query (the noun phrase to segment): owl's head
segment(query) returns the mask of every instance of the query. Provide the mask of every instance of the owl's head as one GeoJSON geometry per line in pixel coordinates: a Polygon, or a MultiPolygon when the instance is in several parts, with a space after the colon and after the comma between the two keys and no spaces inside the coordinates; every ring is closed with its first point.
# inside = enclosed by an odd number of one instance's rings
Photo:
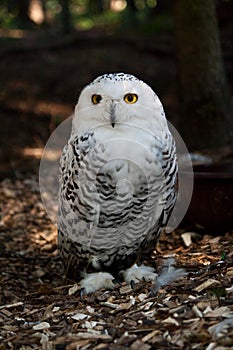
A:
{"type": "Polygon", "coordinates": [[[105,74],[97,78],[91,83],[85,87],[81,93],[75,109],[75,114],[73,124],[73,128],[77,131],[82,131],[86,129],[94,128],[100,124],[106,124],[106,128],[116,128],[123,123],[142,126],[146,127],[150,130],[157,127],[164,128],[166,121],[162,105],[158,97],[152,89],[145,83],[134,76],[129,74],[119,73],[114,73],[110,74],[105,74]]]}

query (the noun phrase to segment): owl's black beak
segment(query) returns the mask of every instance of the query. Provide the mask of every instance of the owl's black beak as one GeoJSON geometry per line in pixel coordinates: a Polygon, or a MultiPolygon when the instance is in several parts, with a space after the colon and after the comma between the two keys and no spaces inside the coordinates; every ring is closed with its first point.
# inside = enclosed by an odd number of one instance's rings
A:
{"type": "Polygon", "coordinates": [[[113,102],[110,107],[110,121],[113,128],[115,127],[116,121],[115,109],[115,105],[113,102]]]}

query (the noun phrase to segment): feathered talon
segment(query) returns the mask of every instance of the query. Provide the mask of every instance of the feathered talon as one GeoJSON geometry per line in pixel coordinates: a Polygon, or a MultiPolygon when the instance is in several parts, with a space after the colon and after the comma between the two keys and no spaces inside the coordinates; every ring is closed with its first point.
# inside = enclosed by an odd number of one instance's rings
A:
{"type": "Polygon", "coordinates": [[[81,290],[84,289],[87,295],[88,294],[89,294],[103,288],[106,289],[115,289],[114,278],[110,273],[106,272],[98,272],[90,274],[86,274],[85,278],[82,279],[80,283],[81,285],[81,290]]]}

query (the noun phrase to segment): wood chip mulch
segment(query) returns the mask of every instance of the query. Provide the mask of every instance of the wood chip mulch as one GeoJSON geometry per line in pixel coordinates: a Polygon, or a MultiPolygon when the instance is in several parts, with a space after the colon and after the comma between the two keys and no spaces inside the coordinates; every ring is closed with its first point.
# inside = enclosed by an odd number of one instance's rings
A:
{"type": "Polygon", "coordinates": [[[182,349],[215,350],[233,349],[233,236],[230,231],[221,236],[201,235],[179,229],[171,233],[163,235],[154,252],[154,256],[147,262],[159,271],[166,258],[174,257],[177,268],[185,268],[187,273],[185,277],[160,288],[155,296],[150,296],[151,282],[139,282],[133,289],[125,284],[117,285],[114,290],[101,290],[91,295],[80,297],[80,286],[64,279],[56,245],[56,227],[50,222],[41,202],[37,180],[35,176],[19,177],[15,180],[6,179],[0,183],[0,350],[11,349],[74,350],[78,349],[105,350],[109,349],[118,350],[182,349]]]}

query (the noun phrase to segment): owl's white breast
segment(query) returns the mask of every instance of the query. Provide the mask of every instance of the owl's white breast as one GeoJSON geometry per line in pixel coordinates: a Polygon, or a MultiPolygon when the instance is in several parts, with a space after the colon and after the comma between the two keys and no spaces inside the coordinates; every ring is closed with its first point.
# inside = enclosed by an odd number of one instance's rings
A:
{"type": "Polygon", "coordinates": [[[145,130],[131,125],[123,124],[116,127],[117,128],[107,127],[104,125],[94,129],[94,133],[96,141],[96,144],[103,144],[105,151],[105,156],[108,160],[117,159],[126,159],[139,165],[137,166],[143,167],[146,159],[154,159],[155,157],[154,150],[155,152],[155,142],[154,135],[145,130]]]}

